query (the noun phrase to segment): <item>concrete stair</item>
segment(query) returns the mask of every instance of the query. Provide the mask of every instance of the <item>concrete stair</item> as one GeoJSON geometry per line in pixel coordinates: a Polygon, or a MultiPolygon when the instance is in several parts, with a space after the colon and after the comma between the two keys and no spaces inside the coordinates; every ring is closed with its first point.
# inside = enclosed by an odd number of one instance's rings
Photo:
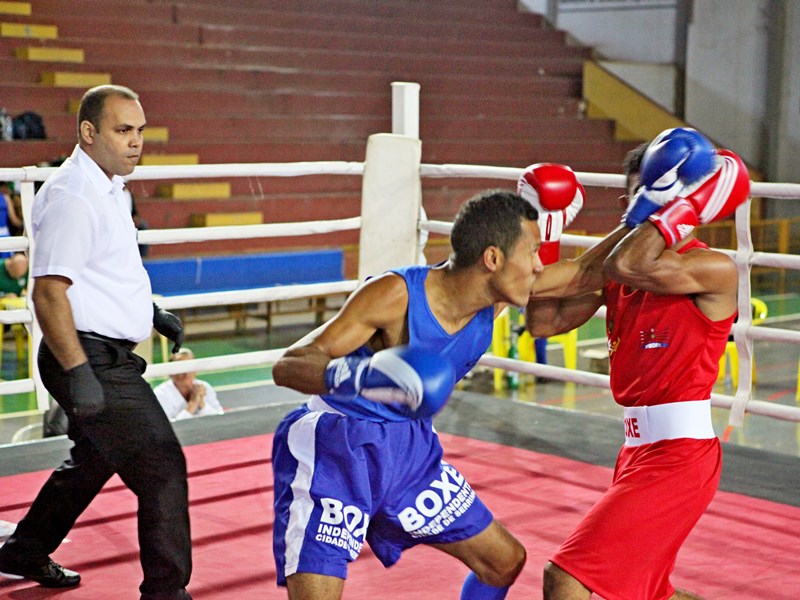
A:
{"type": "MultiPolygon", "coordinates": [[[[53,87],[42,93],[42,72],[64,73],[55,61],[23,59],[26,52],[48,52],[57,48],[84,52],[84,61],[70,65],[71,74],[108,73],[114,82],[130,86],[140,94],[149,123],[142,164],[285,162],[324,160],[362,161],[367,135],[391,130],[391,81],[414,81],[421,84],[420,132],[423,143],[423,162],[521,166],[544,161],[566,162],[578,171],[619,172],[621,160],[635,142],[616,142],[613,122],[585,119],[581,97],[581,67],[591,50],[569,44],[563,32],[548,28],[540,17],[517,12],[514,0],[476,0],[467,5],[459,0],[372,0],[314,0],[292,4],[277,0],[232,0],[223,6],[213,0],[71,0],[68,12],[60,0],[36,0],[31,15],[9,15],[0,19],[8,24],[51,23],[57,27],[57,41],[0,37],[0,70],[9,75],[0,84],[0,96],[12,114],[31,109],[43,115],[50,140],[0,144],[3,166],[33,164],[70,153],[75,141],[75,105],[84,89],[53,87]],[[125,36],[109,35],[124,25],[125,36]]],[[[332,214],[350,218],[360,211],[360,177],[249,178],[225,182],[133,181],[138,209],[152,228],[188,226],[194,215],[230,214],[259,213],[264,222],[285,222],[332,214]],[[225,183],[227,190],[202,187],[225,183]]],[[[481,188],[514,186],[510,181],[466,179],[423,180],[424,202],[430,218],[451,219],[462,201],[481,188]]],[[[607,230],[618,220],[617,190],[593,190],[574,227],[592,232],[607,230]]],[[[202,248],[222,252],[321,244],[318,238],[216,242],[202,248]]],[[[155,255],[197,253],[197,243],[152,247],[155,255]]],[[[358,237],[346,232],[325,237],[324,243],[355,243],[358,237]]]]}

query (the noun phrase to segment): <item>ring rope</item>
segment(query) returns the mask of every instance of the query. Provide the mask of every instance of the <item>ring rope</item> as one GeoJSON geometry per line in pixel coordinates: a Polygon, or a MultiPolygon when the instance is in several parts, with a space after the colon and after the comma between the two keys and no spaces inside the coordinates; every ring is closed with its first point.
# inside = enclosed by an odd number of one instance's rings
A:
{"type": "Polygon", "coordinates": [[[243,290],[169,296],[164,296],[158,299],[159,306],[167,310],[197,307],[206,307],[290,300],[330,294],[351,293],[360,283],[356,280],[346,280],[337,282],[306,284],[300,284],[243,290]]]}
{"type": "MultiPolygon", "coordinates": [[[[177,178],[246,177],[278,177],[327,174],[363,175],[364,163],[336,161],[324,162],[200,165],[138,167],[131,179],[139,180],[177,178]]],[[[276,235],[300,235],[360,228],[360,217],[329,222],[313,222],[306,224],[273,224],[250,226],[205,228],[201,230],[150,230],[141,232],[140,242],[150,244],[235,238],[268,237],[276,235]]],[[[180,308],[308,297],[312,290],[308,285],[219,293],[166,297],[161,301],[165,308],[180,308]]],[[[192,370],[204,371],[272,364],[286,349],[273,350],[150,365],[145,374],[149,379],[192,370]]],[[[608,376],[498,357],[486,354],[479,364],[594,386],[608,388],[608,376]]],[[[419,168],[422,177],[467,177],[515,180],[523,170],[517,168],[465,165],[423,165],[419,168]]],[[[750,399],[746,404],[747,412],[793,421],[800,421],[800,408],[750,399]]],[[[748,264],[800,270],[800,257],[754,251],[740,259],[748,264]]],[[[800,199],[800,184],[766,183],[752,182],[751,195],[784,199],[800,199]]],[[[15,181],[44,181],[56,168],[23,167],[10,169],[0,168],[0,180],[15,181]]],[[[800,340],[800,332],[750,326],[745,333],[748,338],[796,343],[800,340]]],[[[625,177],[617,174],[575,173],[580,182],[587,186],[624,187],[625,177]]],[[[34,391],[32,378],[0,383],[0,395],[34,391]]],[[[357,286],[357,280],[330,284],[313,284],[315,293],[349,292],[357,286]]],[[[0,314],[0,321],[7,323],[32,323],[30,310],[12,310],[0,314]]],[[[422,220],[419,230],[448,235],[452,227],[450,222],[422,220]]],[[[590,247],[599,241],[597,237],[566,235],[561,239],[565,245],[590,247]]],[[[28,249],[28,239],[23,236],[0,241],[0,250],[28,249]]],[[[712,402],[716,407],[731,408],[737,398],[720,394],[712,394],[712,402]]],[[[749,392],[740,388],[737,393],[738,398],[749,392]]],[[[736,252],[722,250],[735,258],[736,252]]]]}
{"type": "Polygon", "coordinates": [[[183,229],[163,229],[143,230],[138,233],[137,240],[143,244],[167,244],[234,239],[250,239],[255,238],[299,236],[311,234],[320,234],[357,229],[361,228],[361,217],[353,217],[345,219],[318,221],[248,225],[217,226],[183,229]]]}

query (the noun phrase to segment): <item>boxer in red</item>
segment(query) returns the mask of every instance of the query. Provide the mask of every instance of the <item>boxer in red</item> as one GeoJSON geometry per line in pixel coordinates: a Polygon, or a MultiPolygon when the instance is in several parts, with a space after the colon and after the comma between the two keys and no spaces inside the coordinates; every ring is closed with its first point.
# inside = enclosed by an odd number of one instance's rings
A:
{"type": "Polygon", "coordinates": [[[587,599],[594,593],[608,600],[657,600],[698,598],[673,587],[669,580],[679,549],[716,493],[721,470],[721,447],[711,424],[710,397],[730,329],[736,315],[738,278],[736,264],[725,254],[711,250],[693,236],[694,227],[729,216],[749,196],[749,177],[743,162],[731,151],[717,150],[694,129],[681,128],[664,131],[648,147],[641,161],[641,184],[620,226],[584,256],[547,267],[536,281],[526,320],[532,335],[548,336],[572,329],[588,319],[604,302],[607,307],[607,331],[612,390],[616,402],[624,407],[624,438],[610,488],[586,515],[546,565],[544,579],[545,600],[587,599]]]}

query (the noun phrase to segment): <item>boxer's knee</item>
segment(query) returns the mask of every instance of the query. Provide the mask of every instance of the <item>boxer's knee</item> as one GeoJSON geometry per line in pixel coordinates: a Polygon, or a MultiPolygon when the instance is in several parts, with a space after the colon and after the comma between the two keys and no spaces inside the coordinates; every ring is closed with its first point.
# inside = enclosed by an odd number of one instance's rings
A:
{"type": "Polygon", "coordinates": [[[493,560],[483,562],[473,569],[479,580],[489,585],[497,587],[507,587],[513,584],[524,567],[527,557],[525,547],[513,537],[509,536],[502,551],[495,554],[493,560]]]}
{"type": "Polygon", "coordinates": [[[568,573],[553,563],[548,562],[544,570],[544,581],[543,586],[544,600],[588,600],[592,593],[576,579],[568,573]]]}

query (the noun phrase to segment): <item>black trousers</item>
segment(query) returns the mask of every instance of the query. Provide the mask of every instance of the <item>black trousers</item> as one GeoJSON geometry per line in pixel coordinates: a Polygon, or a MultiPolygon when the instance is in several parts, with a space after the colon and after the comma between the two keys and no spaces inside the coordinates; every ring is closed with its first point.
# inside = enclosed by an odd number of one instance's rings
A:
{"type": "Polygon", "coordinates": [[[141,562],[144,576],[139,590],[144,594],[167,598],[185,588],[191,575],[191,549],[186,462],[182,449],[169,421],[149,385],[142,376],[147,363],[121,344],[81,337],[81,342],[94,372],[102,384],[107,405],[98,416],[88,419],[75,418],[72,411],[73,400],[70,396],[63,370],[48,347],[42,342],[37,360],[44,385],[69,416],[69,436],[74,442],[70,457],[52,473],[14,533],[1,550],[11,552],[15,558],[42,561],[56,549],[82,513],[115,472],[138,498],[138,532],[141,562]]]}

